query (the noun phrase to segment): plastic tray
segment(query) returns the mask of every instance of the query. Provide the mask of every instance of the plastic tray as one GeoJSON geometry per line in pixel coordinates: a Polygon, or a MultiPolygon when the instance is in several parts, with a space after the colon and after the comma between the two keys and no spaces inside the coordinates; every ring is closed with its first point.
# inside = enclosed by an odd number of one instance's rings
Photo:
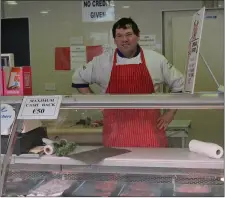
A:
{"type": "Polygon", "coordinates": [[[175,187],[174,192],[174,196],[181,197],[210,197],[215,196],[212,194],[214,194],[211,189],[211,186],[207,185],[195,184],[176,184],[175,187]]]}
{"type": "Polygon", "coordinates": [[[27,197],[40,196],[45,196],[43,197],[50,196],[61,196],[65,190],[69,188],[72,184],[75,181],[69,180],[67,180],[57,179],[54,178],[50,180],[44,182],[36,188],[29,192],[29,195],[28,193],[27,197]]]}
{"type": "Polygon", "coordinates": [[[157,184],[145,182],[130,182],[126,184],[125,184],[123,188],[119,194],[120,197],[151,197],[155,196],[157,197],[161,196],[162,192],[162,184],[157,184]]]}
{"type": "Polygon", "coordinates": [[[114,196],[119,193],[120,188],[121,190],[121,185],[116,181],[84,181],[79,184],[80,185],[74,184],[69,188],[69,189],[64,192],[62,196],[66,197],[79,196],[77,197],[90,196],[94,196],[103,197],[114,196]],[[114,192],[119,191],[116,193],[114,192]]]}
{"type": "Polygon", "coordinates": [[[7,196],[14,195],[22,195],[24,196],[28,194],[30,190],[34,189],[37,186],[45,180],[39,179],[26,179],[28,180],[8,181],[6,184],[6,194],[7,196]]]}

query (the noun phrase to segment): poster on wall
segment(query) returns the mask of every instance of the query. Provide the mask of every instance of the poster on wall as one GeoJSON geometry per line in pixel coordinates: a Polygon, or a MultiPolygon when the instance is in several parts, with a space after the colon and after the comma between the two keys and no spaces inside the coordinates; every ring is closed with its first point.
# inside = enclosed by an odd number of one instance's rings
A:
{"type": "Polygon", "coordinates": [[[56,47],[55,50],[55,70],[70,70],[70,48],[68,47],[56,47]]]}
{"type": "Polygon", "coordinates": [[[70,55],[71,65],[71,69],[76,69],[76,68],[86,64],[86,46],[80,45],[74,45],[70,46],[70,55]]]}
{"type": "Polygon", "coordinates": [[[203,24],[204,20],[205,12],[205,7],[204,7],[201,9],[193,15],[192,20],[191,29],[191,33],[188,45],[188,49],[187,62],[185,70],[185,77],[184,92],[193,94],[194,92],[195,83],[197,70],[199,53],[200,48],[200,44],[202,33],[203,24]]]}
{"type": "Polygon", "coordinates": [[[105,22],[114,21],[115,19],[115,14],[114,1],[112,0],[83,0],[81,1],[82,7],[82,18],[83,22],[105,22]]]}
{"type": "Polygon", "coordinates": [[[140,35],[139,45],[143,48],[148,49],[152,49],[153,51],[156,47],[156,35],[140,35]]]}

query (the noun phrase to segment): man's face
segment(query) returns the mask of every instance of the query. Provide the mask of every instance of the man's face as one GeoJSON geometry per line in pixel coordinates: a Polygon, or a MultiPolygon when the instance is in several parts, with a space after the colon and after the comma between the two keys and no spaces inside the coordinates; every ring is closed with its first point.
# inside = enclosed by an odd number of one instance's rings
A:
{"type": "Polygon", "coordinates": [[[128,26],[126,29],[120,28],[121,29],[116,29],[115,38],[114,40],[117,47],[120,51],[121,52],[125,55],[126,55],[134,51],[137,46],[139,40],[139,36],[136,36],[133,31],[131,27],[128,26]]]}

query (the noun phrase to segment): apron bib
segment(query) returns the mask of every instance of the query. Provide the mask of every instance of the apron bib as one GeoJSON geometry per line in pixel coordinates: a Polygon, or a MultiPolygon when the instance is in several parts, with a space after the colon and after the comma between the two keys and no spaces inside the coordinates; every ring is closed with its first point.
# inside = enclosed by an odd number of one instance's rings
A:
{"type": "MultiPolygon", "coordinates": [[[[108,110],[103,110],[103,143],[105,147],[167,147],[167,140],[164,129],[160,130],[157,127],[157,120],[161,114],[159,109],[112,109],[108,110]]],[[[155,93],[153,82],[146,65],[143,50],[140,51],[142,63],[138,64],[116,65],[117,61],[117,48],[114,53],[113,64],[109,83],[107,88],[106,93],[111,94],[150,94],[155,93]]]]}

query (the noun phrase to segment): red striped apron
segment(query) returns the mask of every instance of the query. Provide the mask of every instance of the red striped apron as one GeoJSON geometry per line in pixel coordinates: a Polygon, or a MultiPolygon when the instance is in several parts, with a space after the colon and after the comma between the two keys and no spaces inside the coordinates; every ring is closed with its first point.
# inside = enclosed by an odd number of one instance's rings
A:
{"type": "MultiPolygon", "coordinates": [[[[104,116],[103,121],[103,143],[105,147],[167,147],[167,140],[164,129],[160,130],[157,127],[157,120],[161,114],[159,109],[111,109],[109,110],[104,110],[103,112],[104,116]]],[[[151,94],[155,92],[153,83],[150,75],[148,70],[146,66],[144,55],[141,48],[141,64],[116,65],[117,61],[117,50],[115,50],[111,75],[106,93],[113,94],[151,94]]]]}

